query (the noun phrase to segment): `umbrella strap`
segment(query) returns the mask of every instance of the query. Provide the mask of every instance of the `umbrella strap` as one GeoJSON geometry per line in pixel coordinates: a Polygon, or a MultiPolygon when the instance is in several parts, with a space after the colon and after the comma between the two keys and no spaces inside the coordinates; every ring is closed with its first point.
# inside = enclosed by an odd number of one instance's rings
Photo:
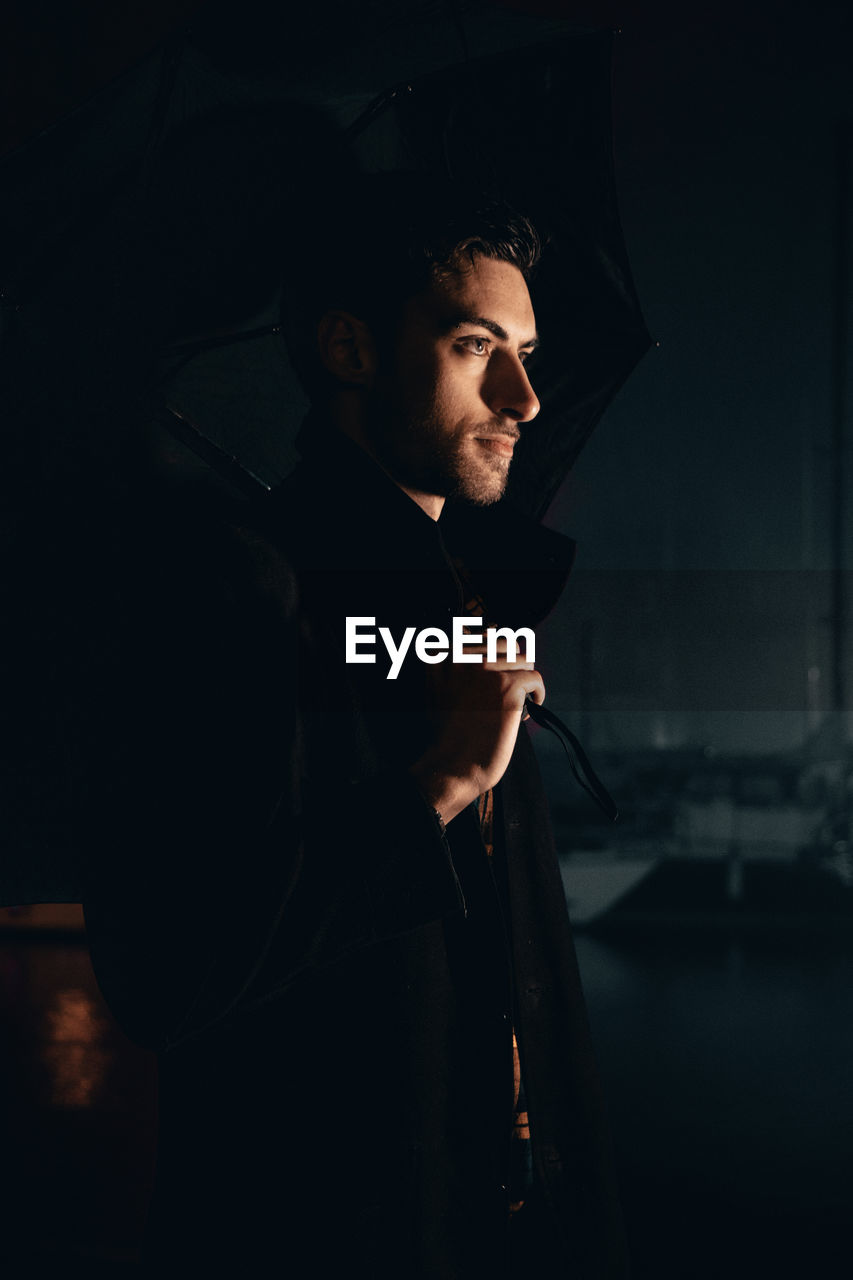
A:
{"type": "Polygon", "coordinates": [[[618,808],[610,795],[595,773],[578,739],[554,713],[528,698],[525,702],[525,708],[534,722],[552,732],[561,743],[566,754],[573,774],[577,782],[592,798],[610,820],[615,822],[618,817],[618,808]]]}

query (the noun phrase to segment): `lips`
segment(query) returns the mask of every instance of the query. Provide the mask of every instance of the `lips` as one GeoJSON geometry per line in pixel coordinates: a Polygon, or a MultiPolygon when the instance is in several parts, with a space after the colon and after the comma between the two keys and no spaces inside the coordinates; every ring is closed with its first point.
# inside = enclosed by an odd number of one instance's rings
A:
{"type": "Polygon", "coordinates": [[[487,450],[501,457],[512,458],[514,447],[516,442],[516,438],[501,434],[502,435],[482,436],[475,437],[487,450]]]}

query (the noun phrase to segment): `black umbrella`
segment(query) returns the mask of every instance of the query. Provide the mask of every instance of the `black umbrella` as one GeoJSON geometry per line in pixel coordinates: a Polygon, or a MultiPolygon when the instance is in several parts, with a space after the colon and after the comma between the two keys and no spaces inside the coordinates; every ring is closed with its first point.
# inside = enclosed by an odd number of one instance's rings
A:
{"type": "MultiPolygon", "coordinates": [[[[152,365],[158,356],[168,403],[198,443],[269,486],[293,463],[292,440],[305,407],[279,332],[275,280],[283,278],[305,188],[348,166],[367,171],[414,169],[462,179],[495,190],[530,214],[549,237],[534,301],[544,342],[536,378],[543,411],[519,444],[507,500],[541,517],[613,395],[648,346],[619,225],[611,158],[610,32],[578,31],[483,4],[323,6],[323,28],[309,15],[286,27],[272,5],[220,2],[77,111],[6,160],[0,246],[3,289],[7,452],[17,484],[16,562],[21,565],[22,615],[32,600],[38,555],[20,555],[43,489],[64,494],[64,519],[76,519],[73,495],[106,460],[122,457],[114,442],[145,410],[152,365]]],[[[49,679],[34,698],[24,695],[14,714],[12,805],[0,890],[6,902],[77,900],[74,858],[63,846],[61,788],[31,711],[49,712],[49,679]]],[[[27,663],[50,668],[49,643],[27,663]]]]}
{"type": "MultiPolygon", "coordinates": [[[[509,499],[541,517],[615,392],[649,343],[632,284],[618,219],[610,153],[609,82],[611,35],[607,32],[580,34],[467,62],[400,85],[373,100],[350,127],[353,151],[363,169],[381,171],[410,167],[456,177],[497,192],[530,214],[548,238],[534,300],[546,347],[537,367],[537,390],[544,409],[520,443],[510,482],[509,499]],[[483,116],[489,120],[485,145],[481,135],[483,116]]],[[[169,401],[228,453],[240,457],[263,479],[272,483],[290,468],[293,431],[282,429],[280,404],[285,403],[294,429],[306,407],[296,384],[280,396],[281,350],[258,336],[251,347],[244,342],[227,354],[225,338],[198,344],[198,360],[170,381],[169,401]],[[262,388],[250,438],[245,432],[245,398],[251,385],[262,388]],[[271,418],[262,398],[273,404],[271,418]]]]}

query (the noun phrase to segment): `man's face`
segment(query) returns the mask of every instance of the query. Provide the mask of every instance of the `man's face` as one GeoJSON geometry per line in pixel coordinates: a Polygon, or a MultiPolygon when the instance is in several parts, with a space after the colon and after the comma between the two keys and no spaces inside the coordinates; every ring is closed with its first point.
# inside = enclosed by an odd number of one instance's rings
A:
{"type": "Polygon", "coordinates": [[[412,492],[442,498],[457,496],[483,506],[497,501],[505,490],[514,447],[524,425],[534,418],[540,406],[523,365],[537,343],[535,320],[527,285],[520,271],[511,264],[479,256],[405,304],[393,367],[376,378],[368,424],[369,442],[379,461],[400,485],[412,492]]]}

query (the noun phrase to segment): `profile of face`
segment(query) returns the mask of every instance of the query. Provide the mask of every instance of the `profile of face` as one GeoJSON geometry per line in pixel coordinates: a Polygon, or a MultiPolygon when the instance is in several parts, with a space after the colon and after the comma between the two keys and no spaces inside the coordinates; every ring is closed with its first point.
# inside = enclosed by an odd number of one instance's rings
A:
{"type": "Polygon", "coordinates": [[[515,445],[525,424],[535,418],[540,406],[524,365],[537,344],[534,312],[525,278],[513,264],[478,256],[463,268],[444,276],[405,305],[393,360],[385,370],[380,361],[370,395],[365,430],[372,452],[395,480],[415,497],[437,498],[458,497],[482,506],[496,502],[505,491],[515,445]]]}
{"type": "Polygon", "coordinates": [[[395,342],[379,353],[369,328],[345,312],[330,313],[321,325],[320,346],[327,366],[341,384],[360,391],[357,425],[344,426],[427,513],[437,518],[447,497],[458,497],[482,506],[496,502],[504,494],[515,447],[523,429],[537,414],[540,406],[524,364],[537,345],[535,318],[527,284],[520,270],[512,264],[478,255],[455,270],[446,272],[404,306],[395,342]]]}

